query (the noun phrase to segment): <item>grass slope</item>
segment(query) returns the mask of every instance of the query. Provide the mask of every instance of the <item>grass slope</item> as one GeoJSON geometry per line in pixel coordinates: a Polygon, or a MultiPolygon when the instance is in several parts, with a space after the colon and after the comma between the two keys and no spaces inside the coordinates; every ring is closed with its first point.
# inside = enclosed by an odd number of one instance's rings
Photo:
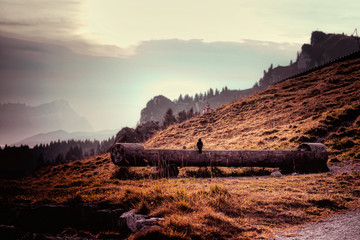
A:
{"type": "Polygon", "coordinates": [[[276,84],[263,91],[228,104],[224,104],[212,112],[192,119],[183,123],[174,125],[158,133],[143,145],[147,148],[173,148],[180,149],[184,146],[188,149],[195,149],[198,138],[202,138],[205,149],[273,149],[296,148],[300,142],[311,141],[324,142],[333,157],[347,159],[355,157],[359,158],[360,118],[360,58],[337,63],[311,73],[276,84]]]}

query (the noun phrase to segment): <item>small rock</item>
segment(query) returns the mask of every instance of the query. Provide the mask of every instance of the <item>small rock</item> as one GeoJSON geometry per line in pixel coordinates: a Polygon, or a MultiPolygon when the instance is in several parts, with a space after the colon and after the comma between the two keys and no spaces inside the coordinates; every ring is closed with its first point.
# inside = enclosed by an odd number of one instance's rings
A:
{"type": "Polygon", "coordinates": [[[158,173],[159,171],[158,167],[154,166],[153,168],[152,166],[150,171],[153,173],[158,173]]]}
{"type": "Polygon", "coordinates": [[[150,218],[144,215],[136,214],[135,213],[135,209],[129,210],[131,211],[126,212],[120,216],[119,221],[125,220],[127,226],[132,232],[136,232],[145,227],[146,226],[151,226],[155,225],[158,221],[164,221],[164,219],[162,218],[150,218]]]}
{"type": "Polygon", "coordinates": [[[281,177],[282,175],[280,171],[275,171],[271,173],[271,176],[274,177],[281,177]]]}

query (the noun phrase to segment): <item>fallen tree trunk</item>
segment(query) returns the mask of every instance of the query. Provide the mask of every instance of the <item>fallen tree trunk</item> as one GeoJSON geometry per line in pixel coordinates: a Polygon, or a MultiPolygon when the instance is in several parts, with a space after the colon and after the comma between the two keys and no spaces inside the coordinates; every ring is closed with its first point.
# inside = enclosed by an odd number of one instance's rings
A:
{"type": "Polygon", "coordinates": [[[287,150],[204,150],[201,154],[194,150],[155,149],[144,149],[141,144],[131,143],[116,143],[111,150],[111,158],[114,163],[119,166],[144,166],[148,165],[155,166],[160,166],[166,164],[171,165],[175,165],[179,167],[194,166],[213,166],[236,167],[272,167],[280,168],[282,172],[289,173],[293,172],[304,173],[328,171],[327,164],[328,154],[324,145],[320,143],[305,143],[300,145],[297,149],[287,150]]]}

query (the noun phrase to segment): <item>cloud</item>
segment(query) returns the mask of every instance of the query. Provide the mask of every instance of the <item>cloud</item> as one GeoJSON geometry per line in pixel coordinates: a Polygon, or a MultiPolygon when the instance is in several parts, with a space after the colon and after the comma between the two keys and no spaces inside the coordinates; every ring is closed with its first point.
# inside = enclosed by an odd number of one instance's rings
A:
{"type": "Polygon", "coordinates": [[[83,37],[78,33],[82,31],[84,24],[81,18],[82,14],[82,1],[52,0],[14,0],[10,1],[4,0],[0,0],[1,9],[0,12],[0,32],[6,33],[10,35],[19,37],[23,39],[32,40],[42,42],[63,43],[78,40],[84,41],[83,37]]]}
{"type": "Polygon", "coordinates": [[[10,21],[2,20],[1,22],[0,20],[0,25],[14,27],[22,26],[21,27],[27,26],[26,27],[33,25],[32,24],[24,21],[10,21]]]}
{"type": "Polygon", "coordinates": [[[5,57],[0,59],[0,102],[24,102],[30,104],[39,104],[57,99],[67,99],[80,114],[87,117],[96,128],[116,128],[127,125],[134,125],[138,120],[140,111],[145,105],[147,101],[155,95],[163,94],[171,99],[177,98],[179,94],[193,94],[204,91],[210,87],[220,89],[226,85],[231,89],[243,89],[251,87],[261,76],[264,69],[268,68],[270,64],[287,64],[300,47],[296,45],[246,40],[240,43],[228,42],[216,42],[208,43],[201,40],[191,40],[187,41],[175,39],[146,41],[135,47],[132,55],[113,57],[89,54],[89,51],[101,51],[105,48],[113,52],[121,52],[120,48],[113,46],[103,46],[77,40],[66,46],[53,43],[31,41],[7,36],[0,36],[0,50],[5,57]],[[76,52],[71,49],[77,48],[76,52]],[[85,53],[80,53],[83,49],[85,53]]]}

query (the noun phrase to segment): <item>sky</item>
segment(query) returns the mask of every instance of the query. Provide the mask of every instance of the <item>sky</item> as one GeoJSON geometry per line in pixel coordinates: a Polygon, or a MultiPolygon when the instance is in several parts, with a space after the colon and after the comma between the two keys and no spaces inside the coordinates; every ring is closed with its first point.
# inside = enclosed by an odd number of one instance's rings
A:
{"type": "Polygon", "coordinates": [[[172,100],[183,94],[193,95],[214,88],[244,89],[252,87],[262,76],[263,71],[271,65],[286,65],[294,59],[302,44],[310,42],[311,31],[319,30],[328,33],[339,33],[352,34],[355,28],[359,28],[360,18],[358,11],[360,4],[359,0],[327,1],[257,0],[180,0],[130,0],[0,0],[0,103],[25,103],[29,105],[37,105],[59,99],[67,100],[74,110],[82,116],[87,118],[95,130],[112,129],[119,129],[125,126],[134,127],[140,118],[140,111],[152,97],[162,94],[172,100]]]}

